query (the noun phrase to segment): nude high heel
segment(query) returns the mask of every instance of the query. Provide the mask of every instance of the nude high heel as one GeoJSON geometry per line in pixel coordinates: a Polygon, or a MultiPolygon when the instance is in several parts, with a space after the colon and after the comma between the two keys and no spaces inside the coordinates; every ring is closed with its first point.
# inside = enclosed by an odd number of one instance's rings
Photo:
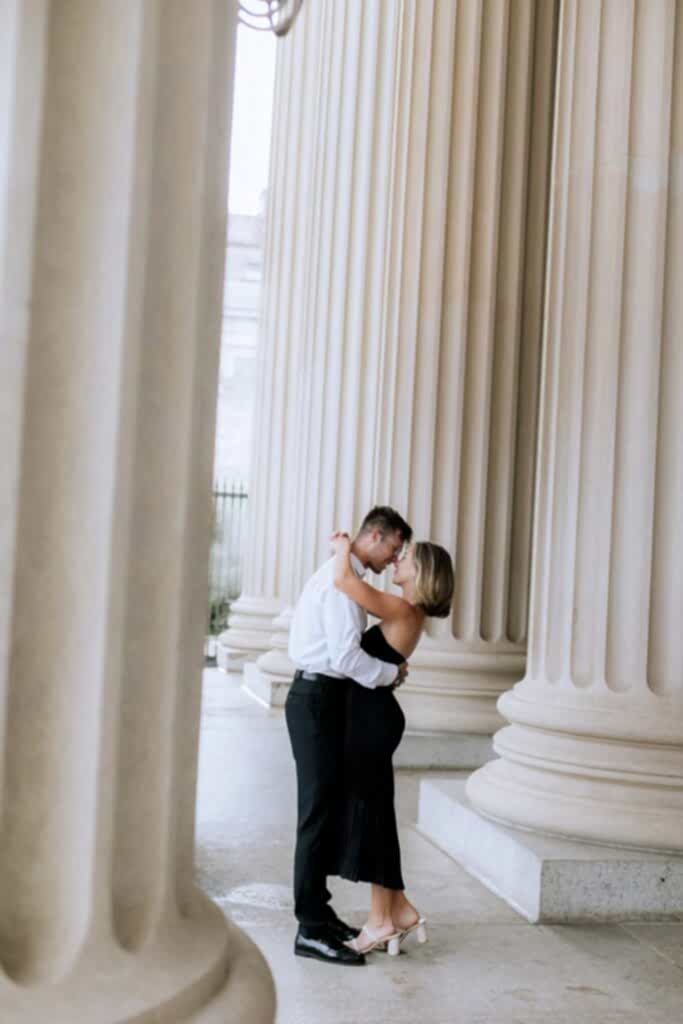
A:
{"type": "Polygon", "coordinates": [[[399,943],[403,941],[408,935],[414,932],[418,943],[423,944],[427,942],[426,920],[424,917],[420,916],[414,924],[400,933],[399,943]]]}
{"type": "Polygon", "coordinates": [[[401,944],[409,934],[414,933],[419,944],[425,944],[428,940],[426,925],[426,919],[420,916],[416,922],[406,929],[398,931],[396,937],[388,937],[383,944],[377,944],[375,948],[382,952],[386,952],[391,956],[395,956],[399,954],[401,944]]]}
{"type": "Polygon", "coordinates": [[[396,956],[400,951],[401,932],[397,931],[389,935],[379,936],[375,933],[365,924],[357,937],[345,943],[349,948],[356,952],[364,954],[368,953],[376,949],[380,950],[386,948],[391,956],[396,956]]]}

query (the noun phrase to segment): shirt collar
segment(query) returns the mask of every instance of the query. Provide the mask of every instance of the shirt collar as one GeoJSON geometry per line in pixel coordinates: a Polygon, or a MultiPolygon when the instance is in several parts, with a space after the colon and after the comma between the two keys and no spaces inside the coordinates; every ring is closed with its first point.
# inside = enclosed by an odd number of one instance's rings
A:
{"type": "Polygon", "coordinates": [[[362,563],[358,557],[352,552],[350,554],[350,560],[353,570],[358,577],[363,578],[367,571],[366,567],[362,563]]]}

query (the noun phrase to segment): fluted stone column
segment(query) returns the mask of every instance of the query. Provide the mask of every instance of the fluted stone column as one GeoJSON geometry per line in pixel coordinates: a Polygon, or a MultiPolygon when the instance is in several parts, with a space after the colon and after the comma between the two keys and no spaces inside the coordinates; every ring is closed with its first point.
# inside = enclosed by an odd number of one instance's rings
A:
{"type": "MultiPolygon", "coordinates": [[[[552,197],[547,320],[532,590],[529,663],[525,680],[499,701],[510,724],[495,736],[499,757],[469,779],[468,796],[485,814],[528,828],[588,840],[662,850],[683,851],[683,420],[683,345],[681,341],[683,260],[683,18],[676,0],[642,0],[632,3],[567,1],[563,4],[552,197]]],[[[659,892],[669,875],[658,866],[659,892]]]]}
{"type": "MultiPolygon", "coordinates": [[[[296,295],[298,301],[279,313],[276,330],[265,325],[262,341],[266,350],[283,343],[280,336],[300,339],[297,370],[300,387],[296,420],[288,441],[292,455],[293,511],[287,531],[287,580],[290,602],[295,601],[309,575],[330,554],[329,535],[334,523],[356,525],[374,501],[374,438],[378,428],[382,316],[395,108],[394,104],[403,4],[365,4],[357,0],[341,5],[325,0],[318,11],[303,9],[300,21],[303,34],[286,39],[278,54],[280,78],[289,83],[291,101],[282,90],[276,102],[276,118],[298,117],[301,103],[309,97],[298,149],[290,151],[287,175],[275,181],[270,210],[274,222],[279,220],[278,210],[291,208],[291,195],[304,177],[305,202],[292,211],[292,228],[298,246],[296,258],[277,267],[282,292],[296,295]]],[[[282,704],[294,670],[286,654],[292,606],[274,621],[270,649],[244,670],[247,688],[269,703],[282,704]]]]}
{"type": "MultiPolygon", "coordinates": [[[[398,88],[399,129],[394,178],[387,293],[396,299],[388,305],[385,324],[380,426],[376,453],[378,497],[406,510],[418,536],[442,543],[454,556],[456,581],[452,618],[433,625],[411,660],[411,674],[400,695],[412,729],[489,736],[500,722],[495,699],[524,673],[527,603],[542,311],[543,268],[556,16],[555,3],[485,2],[431,5],[431,19],[409,6],[398,88]]],[[[482,738],[463,757],[479,764],[488,757],[489,741],[482,738]]]]}
{"type": "MultiPolygon", "coordinates": [[[[453,618],[425,640],[411,660],[411,676],[401,695],[412,731],[490,735],[500,723],[496,698],[524,674],[530,544],[556,4],[519,0],[454,4],[447,0],[420,4],[344,5],[334,21],[336,45],[319,64],[316,92],[328,98],[310,132],[315,144],[301,150],[301,166],[309,165],[308,152],[318,153],[308,202],[315,229],[308,251],[307,349],[300,367],[309,393],[297,434],[299,501],[293,545],[299,586],[328,551],[326,537],[334,524],[351,530],[374,501],[394,503],[414,525],[417,536],[445,543],[456,559],[457,588],[453,618]]],[[[288,666],[281,660],[286,638],[281,629],[257,665],[282,687],[288,666]]],[[[491,748],[487,737],[464,754],[467,763],[483,763],[491,748]]]]}
{"type": "Polygon", "coordinates": [[[258,952],[193,883],[194,816],[200,688],[210,524],[210,490],[226,214],[228,126],[235,26],[235,5],[218,0],[190,6],[182,0],[70,1],[3,4],[0,14],[0,426],[3,471],[0,475],[0,805],[0,1016],[3,1021],[117,1024],[158,1021],[272,1021],[275,1012],[268,969],[258,952]]]}
{"type": "Polygon", "coordinates": [[[255,407],[255,441],[249,503],[249,526],[246,541],[243,593],[230,610],[227,630],[219,637],[219,662],[225,670],[237,669],[270,649],[275,619],[296,599],[297,589],[292,567],[291,535],[301,502],[296,473],[299,434],[305,410],[303,372],[305,340],[302,326],[309,270],[307,263],[311,221],[310,190],[316,157],[312,127],[323,99],[317,91],[315,79],[319,66],[324,21],[330,14],[307,2],[298,18],[296,30],[279,42],[276,68],[263,294],[257,397],[255,407]]]}

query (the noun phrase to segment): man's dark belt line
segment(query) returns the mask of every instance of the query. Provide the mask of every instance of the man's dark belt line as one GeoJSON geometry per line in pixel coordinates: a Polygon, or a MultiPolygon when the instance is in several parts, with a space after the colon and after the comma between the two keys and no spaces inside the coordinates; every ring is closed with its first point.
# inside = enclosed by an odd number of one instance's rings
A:
{"type": "MultiPolygon", "coordinates": [[[[290,629],[289,655],[297,668],[284,708],[297,773],[297,829],[294,862],[294,907],[298,925],[294,949],[296,955],[343,965],[362,965],[366,958],[344,944],[360,931],[341,920],[333,909],[327,884],[328,866],[333,862],[343,787],[343,767],[348,687],[362,685],[370,688],[392,685],[406,673],[404,667],[397,673],[396,667],[369,656],[359,645],[368,620],[364,611],[334,587],[333,559],[329,560],[309,579],[296,606],[290,629]]],[[[412,530],[395,510],[381,507],[368,513],[354,542],[352,563],[359,576],[368,568],[379,573],[396,560],[405,541],[410,540],[412,530]]]]}
{"type": "Polygon", "coordinates": [[[296,670],[294,677],[295,680],[300,679],[307,681],[324,683],[325,682],[337,683],[340,681],[337,677],[327,676],[321,673],[296,670]]]}

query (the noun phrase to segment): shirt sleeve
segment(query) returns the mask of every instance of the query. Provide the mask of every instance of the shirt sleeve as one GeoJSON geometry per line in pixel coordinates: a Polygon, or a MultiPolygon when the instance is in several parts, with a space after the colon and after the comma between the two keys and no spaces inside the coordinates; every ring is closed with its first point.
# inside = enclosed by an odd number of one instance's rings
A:
{"type": "Polygon", "coordinates": [[[362,650],[360,644],[363,627],[362,613],[357,605],[341,592],[332,587],[324,594],[323,605],[323,622],[332,668],[367,688],[374,688],[391,685],[397,678],[397,666],[372,657],[362,650]]]}

